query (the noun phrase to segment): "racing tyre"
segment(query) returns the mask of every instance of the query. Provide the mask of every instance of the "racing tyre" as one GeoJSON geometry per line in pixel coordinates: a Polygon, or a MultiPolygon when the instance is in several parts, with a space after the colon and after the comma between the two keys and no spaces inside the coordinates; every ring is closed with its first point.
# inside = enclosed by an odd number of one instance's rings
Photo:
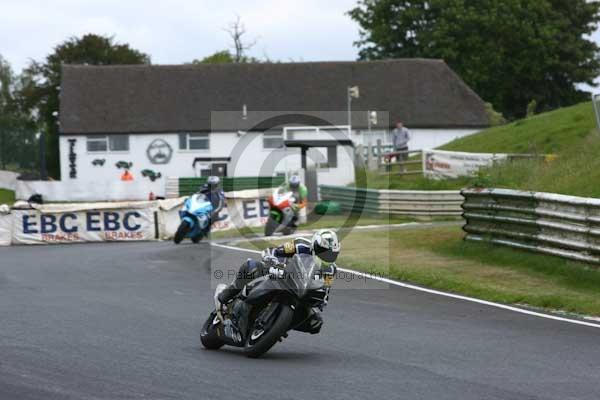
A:
{"type": "Polygon", "coordinates": [[[269,216],[265,228],[265,236],[272,236],[278,227],[279,225],[277,221],[271,216],[269,216]]]}
{"type": "Polygon", "coordinates": [[[213,311],[205,322],[202,328],[200,335],[200,340],[203,346],[207,349],[212,350],[216,350],[222,347],[225,343],[218,337],[217,330],[221,323],[222,322],[214,323],[216,317],[216,313],[217,312],[213,311]]]}
{"type": "Polygon", "coordinates": [[[183,220],[179,226],[174,236],[174,243],[177,244],[181,243],[181,242],[186,236],[190,229],[189,223],[187,221],[183,220]]]}
{"type": "Polygon", "coordinates": [[[285,227],[282,233],[285,235],[289,235],[293,234],[296,230],[296,228],[294,227],[285,227]]]}
{"type": "Polygon", "coordinates": [[[272,303],[260,312],[255,320],[245,345],[244,354],[250,358],[258,358],[272,348],[275,344],[287,331],[292,323],[294,312],[289,305],[272,303]],[[261,314],[266,312],[272,306],[278,307],[278,312],[272,316],[273,321],[262,321],[261,314]],[[271,326],[265,328],[263,325],[264,322],[271,326]]]}
{"type": "Polygon", "coordinates": [[[199,236],[196,236],[191,239],[194,244],[198,244],[202,239],[203,236],[201,235],[197,235],[199,236]]]}

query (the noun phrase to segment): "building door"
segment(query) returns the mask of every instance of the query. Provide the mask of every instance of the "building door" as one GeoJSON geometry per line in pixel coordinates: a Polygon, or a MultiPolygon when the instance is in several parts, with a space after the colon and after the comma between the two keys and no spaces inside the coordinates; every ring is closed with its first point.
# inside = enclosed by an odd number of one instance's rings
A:
{"type": "Polygon", "coordinates": [[[227,175],[227,163],[212,163],[211,166],[211,173],[213,176],[226,177],[227,175]]]}

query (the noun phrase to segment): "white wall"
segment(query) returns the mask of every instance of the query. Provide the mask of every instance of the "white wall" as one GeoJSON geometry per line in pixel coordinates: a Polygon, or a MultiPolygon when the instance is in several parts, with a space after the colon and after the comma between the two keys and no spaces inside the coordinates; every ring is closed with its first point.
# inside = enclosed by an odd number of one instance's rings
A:
{"type": "Polygon", "coordinates": [[[232,140],[236,140],[237,135],[232,133],[211,134],[210,141],[210,150],[179,150],[178,134],[147,134],[129,135],[130,150],[123,152],[87,152],[86,143],[86,136],[60,136],[61,176],[62,180],[69,180],[69,139],[77,139],[74,150],[77,155],[77,179],[108,181],[119,180],[123,170],[115,168],[115,164],[119,161],[133,162],[133,166],[131,170],[136,180],[148,180],[141,177],[141,170],[150,169],[161,173],[164,181],[164,176],[194,176],[193,161],[196,157],[228,157],[230,153],[232,140]],[[152,164],[146,153],[147,147],[156,139],[163,139],[171,146],[173,153],[171,160],[168,164],[152,164]],[[96,159],[106,159],[106,163],[101,167],[92,165],[92,161],[96,159]]]}
{"type": "MultiPolygon", "coordinates": [[[[119,201],[135,201],[148,200],[150,191],[157,195],[164,195],[160,191],[165,189],[158,183],[152,183],[146,180],[141,180],[130,182],[124,182],[119,180],[107,181],[99,183],[95,181],[79,180],[64,180],[60,181],[17,181],[16,190],[16,198],[19,200],[26,200],[34,194],[42,194],[44,201],[57,202],[65,201],[78,202],[119,201]]],[[[163,187],[165,182],[162,181],[163,187]]]]}
{"type": "Polygon", "coordinates": [[[15,191],[16,187],[18,174],[13,172],[0,170],[0,189],[6,189],[15,191]]]}
{"type": "MultiPolygon", "coordinates": [[[[409,144],[409,150],[433,149],[450,142],[455,139],[474,134],[480,131],[480,129],[412,129],[408,127],[411,137],[409,144]]],[[[387,132],[380,130],[373,130],[371,135],[367,131],[353,132],[353,141],[358,144],[368,145],[370,140],[374,146],[378,139],[382,139],[383,143],[392,144],[392,139],[391,132],[387,132]]]]}
{"type": "MultiPolygon", "coordinates": [[[[129,135],[129,151],[121,152],[87,152],[86,136],[60,136],[61,168],[62,182],[94,182],[99,188],[108,187],[119,181],[123,171],[115,166],[118,161],[133,162],[131,170],[137,184],[144,193],[142,197],[147,196],[150,191],[157,195],[165,195],[166,177],[187,177],[196,176],[196,172],[192,166],[195,157],[232,157],[228,167],[228,176],[267,176],[288,171],[293,172],[301,170],[301,149],[263,149],[262,133],[247,133],[240,136],[236,133],[210,133],[210,150],[179,150],[179,141],[178,134],[171,134],[143,134],[129,135]],[[156,139],[164,139],[171,147],[173,153],[169,164],[152,164],[147,155],[147,148],[156,139]],[[72,180],[69,176],[69,139],[75,139],[77,178],[72,180]],[[154,182],[140,174],[145,168],[161,173],[162,177],[154,182]],[[95,159],[106,159],[105,164],[101,166],[91,165],[95,159]]],[[[456,138],[475,133],[478,130],[453,130],[411,129],[410,149],[422,149],[435,148],[456,138]]],[[[319,181],[323,183],[344,185],[354,181],[354,173],[352,152],[348,146],[337,146],[338,168],[319,170],[319,181]]],[[[374,130],[370,136],[366,131],[352,133],[351,137],[355,144],[367,144],[370,139],[375,143],[378,137],[388,142],[390,136],[387,132],[374,130]]],[[[348,135],[338,132],[320,133],[317,138],[313,132],[296,132],[293,139],[346,139],[348,135]]],[[[319,160],[318,149],[310,152],[308,162],[312,163],[311,159],[319,160]]]]}

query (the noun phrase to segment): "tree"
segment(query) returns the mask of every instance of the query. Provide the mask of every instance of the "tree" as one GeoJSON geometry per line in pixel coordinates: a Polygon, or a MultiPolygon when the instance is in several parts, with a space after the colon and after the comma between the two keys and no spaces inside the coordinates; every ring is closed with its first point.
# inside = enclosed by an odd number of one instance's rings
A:
{"type": "Polygon", "coordinates": [[[218,51],[200,60],[195,60],[191,63],[196,64],[211,64],[230,63],[234,63],[235,59],[228,49],[222,51],[218,51]]]}
{"type": "Polygon", "coordinates": [[[247,33],[244,25],[241,21],[240,17],[238,16],[235,22],[230,23],[229,27],[224,30],[228,33],[233,41],[235,53],[233,54],[234,62],[238,63],[243,62],[248,62],[248,58],[245,53],[252,48],[256,43],[256,39],[248,43],[244,43],[243,36],[247,33]]]}
{"type": "Polygon", "coordinates": [[[23,81],[21,77],[15,76],[8,62],[0,55],[0,169],[15,168],[23,170],[30,170],[36,167],[38,159],[37,127],[33,116],[27,112],[20,96],[23,81]]]}
{"type": "Polygon", "coordinates": [[[38,110],[42,127],[46,133],[48,169],[49,175],[58,178],[60,174],[58,127],[58,122],[54,113],[59,110],[59,90],[61,79],[61,64],[119,65],[128,64],[150,64],[150,57],[146,54],[132,48],[127,44],[115,43],[113,38],[91,34],[86,34],[80,38],[72,37],[56,47],[53,53],[48,55],[44,63],[33,62],[24,73],[28,77],[30,84],[24,88],[24,96],[32,107],[38,110]]]}
{"type": "Polygon", "coordinates": [[[600,2],[584,0],[420,0],[360,0],[357,6],[348,13],[360,26],[360,40],[356,42],[360,59],[409,58],[416,57],[444,59],[478,94],[509,118],[525,116],[528,104],[534,99],[537,103],[539,112],[573,104],[588,98],[586,93],[579,90],[576,85],[581,82],[593,85],[593,79],[600,74],[599,47],[586,36],[593,32],[600,17],[600,2]]]}
{"type": "Polygon", "coordinates": [[[231,63],[260,63],[262,60],[247,55],[247,51],[251,49],[256,43],[256,38],[254,41],[247,43],[244,42],[243,37],[247,32],[239,16],[235,19],[237,20],[229,24],[229,27],[224,29],[230,36],[233,42],[234,54],[229,50],[224,50],[218,51],[200,60],[196,59],[192,61],[192,64],[208,64],[231,63]]]}

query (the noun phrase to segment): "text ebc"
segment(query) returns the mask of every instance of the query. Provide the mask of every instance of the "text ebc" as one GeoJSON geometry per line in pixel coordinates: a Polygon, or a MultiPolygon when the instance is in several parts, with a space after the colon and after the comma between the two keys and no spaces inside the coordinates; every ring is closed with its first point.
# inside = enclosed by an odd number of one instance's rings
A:
{"type": "MultiPolygon", "coordinates": [[[[122,229],[132,232],[140,229],[143,226],[135,220],[142,217],[138,211],[125,212],[121,219],[121,214],[117,212],[104,212],[92,211],[85,213],[85,230],[89,232],[114,231],[118,231],[122,229]]],[[[23,215],[22,224],[24,234],[48,234],[55,233],[59,230],[65,233],[75,233],[79,232],[78,219],[78,215],[74,213],[66,213],[58,216],[51,214],[41,214],[38,221],[36,215],[23,215]]]]}

